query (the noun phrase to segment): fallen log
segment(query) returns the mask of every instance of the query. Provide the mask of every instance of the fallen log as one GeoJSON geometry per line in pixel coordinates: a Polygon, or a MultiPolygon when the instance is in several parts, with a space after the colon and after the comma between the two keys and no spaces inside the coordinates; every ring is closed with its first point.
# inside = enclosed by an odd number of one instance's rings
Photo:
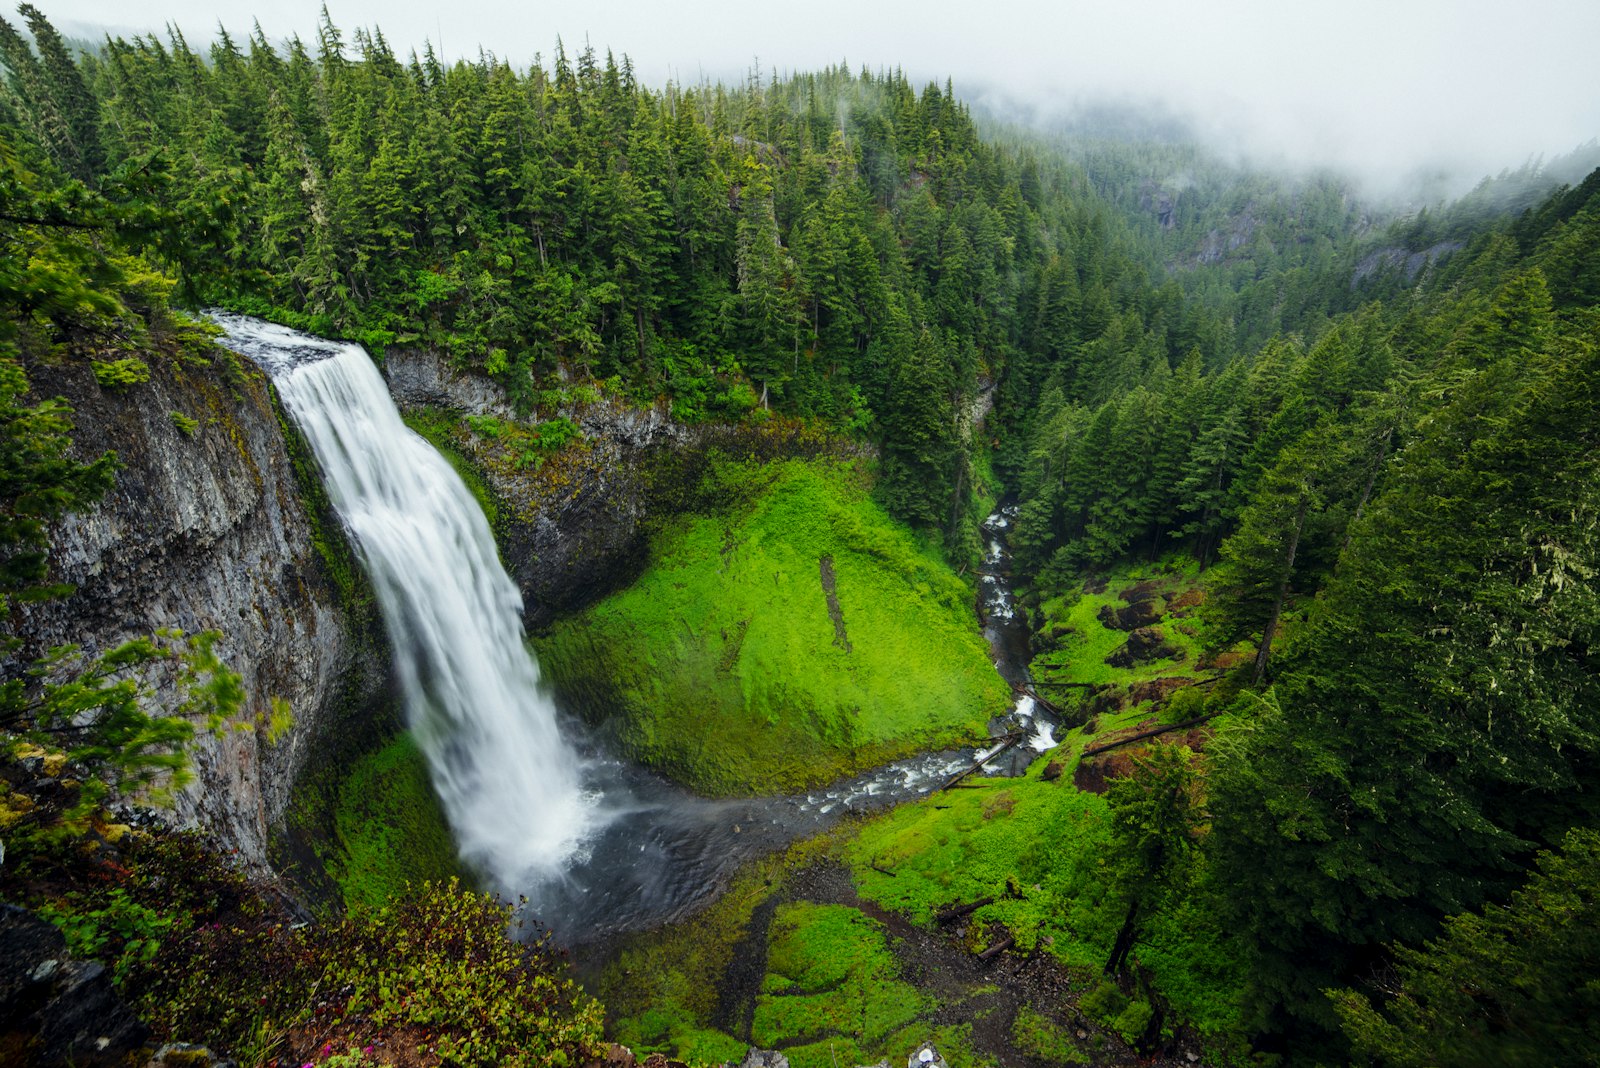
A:
{"type": "Polygon", "coordinates": [[[1020,742],[1024,736],[1022,732],[1015,732],[1007,737],[1003,744],[993,751],[977,760],[969,767],[953,776],[940,786],[938,790],[946,790],[951,788],[967,777],[1012,748],[1020,742]]]}
{"type": "Polygon", "coordinates": [[[1014,944],[1014,938],[1009,936],[999,942],[977,954],[978,959],[984,961],[990,960],[1014,944]]]}
{"type": "Polygon", "coordinates": [[[1081,756],[1085,758],[1101,754],[1110,750],[1169,732],[1193,727],[1214,717],[1218,712],[1211,712],[1190,720],[1175,724],[1163,726],[1142,732],[1099,746],[1083,749],[1081,756]]]}
{"type": "Polygon", "coordinates": [[[970,914],[983,907],[994,902],[996,898],[989,896],[970,903],[945,909],[935,914],[934,922],[939,925],[943,925],[970,914]]]}

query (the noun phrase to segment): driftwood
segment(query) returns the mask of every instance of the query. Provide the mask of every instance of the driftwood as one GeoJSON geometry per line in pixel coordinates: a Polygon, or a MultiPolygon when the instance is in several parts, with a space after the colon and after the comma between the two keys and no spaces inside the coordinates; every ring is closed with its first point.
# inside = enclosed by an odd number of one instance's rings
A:
{"type": "Polygon", "coordinates": [[[946,790],[953,787],[964,779],[1012,748],[1016,746],[1023,738],[1023,732],[1016,732],[1006,738],[1003,744],[990,753],[974,762],[971,766],[953,776],[940,786],[938,790],[946,790]]]}
{"type": "Polygon", "coordinates": [[[1009,936],[999,942],[977,954],[978,959],[984,961],[990,960],[1014,944],[1014,938],[1009,936]]]}
{"type": "Polygon", "coordinates": [[[1081,756],[1086,758],[1100,754],[1116,748],[1166,733],[1195,726],[1214,717],[1218,712],[1210,712],[1190,720],[1149,730],[1099,746],[1083,749],[1081,756]]]}
{"type": "Polygon", "coordinates": [[[1065,718],[1062,710],[1055,704],[1038,693],[1031,684],[1020,688],[1022,693],[1032,698],[1037,705],[1041,706],[1051,714],[1059,718],[1065,718]]]}
{"type": "Polygon", "coordinates": [[[978,909],[995,902],[996,898],[989,896],[970,903],[945,909],[935,914],[934,922],[941,925],[946,924],[974,912],[978,909]]]}

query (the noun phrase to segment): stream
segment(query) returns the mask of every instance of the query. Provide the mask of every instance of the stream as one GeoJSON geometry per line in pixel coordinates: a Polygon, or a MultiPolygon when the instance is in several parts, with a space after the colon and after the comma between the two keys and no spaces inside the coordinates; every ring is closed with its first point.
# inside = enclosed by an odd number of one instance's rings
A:
{"type": "MultiPolygon", "coordinates": [[[[531,910],[566,943],[576,945],[680,919],[716,895],[744,862],[830,827],[847,814],[878,811],[929,792],[1000,746],[920,754],[802,794],[733,800],[703,799],[606,751],[582,724],[556,707],[523,638],[521,594],[500,564],[486,519],[453,469],[427,442],[404,425],[376,368],[361,346],[328,341],[248,317],[217,313],[225,344],[265,369],[318,460],[330,499],[373,583],[392,645],[408,725],[418,742],[464,861],[489,888],[512,900],[525,895],[531,910]]],[[[1023,731],[1026,739],[984,768],[986,774],[1019,774],[1053,742],[1053,725],[1027,694],[1028,629],[1012,598],[1006,537],[1017,510],[1005,504],[984,522],[985,553],[976,608],[997,670],[1019,695],[1011,711],[989,725],[993,739],[1023,731]]]]}

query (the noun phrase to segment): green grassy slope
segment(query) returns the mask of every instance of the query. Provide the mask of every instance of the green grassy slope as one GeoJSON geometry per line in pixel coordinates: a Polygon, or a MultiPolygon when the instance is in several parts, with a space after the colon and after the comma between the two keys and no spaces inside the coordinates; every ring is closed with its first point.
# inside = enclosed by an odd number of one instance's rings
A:
{"type": "Polygon", "coordinates": [[[593,719],[605,716],[634,756],[707,793],[776,792],[824,781],[916,750],[974,738],[1010,698],[974,625],[971,590],[866,496],[857,466],[849,463],[792,461],[768,466],[722,464],[714,476],[735,486],[742,503],[716,515],[682,518],[656,535],[650,567],[636,583],[535,640],[540,661],[566,700],[593,719]],[[831,575],[837,620],[827,590],[831,575]]]}

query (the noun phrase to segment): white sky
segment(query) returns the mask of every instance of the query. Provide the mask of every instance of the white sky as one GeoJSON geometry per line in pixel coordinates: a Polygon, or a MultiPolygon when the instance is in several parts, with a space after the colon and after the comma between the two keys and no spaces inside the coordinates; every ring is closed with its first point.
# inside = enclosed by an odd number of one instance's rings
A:
{"type": "MultiPolygon", "coordinates": [[[[551,53],[558,34],[573,55],[588,38],[600,52],[628,53],[646,83],[740,77],[754,63],[789,72],[847,59],[852,67],[900,67],[917,80],[954,78],[958,92],[987,90],[1045,113],[1086,97],[1151,100],[1196,117],[1220,146],[1268,159],[1338,166],[1381,182],[1428,167],[1473,178],[1543,155],[1559,154],[1600,135],[1600,1],[1587,0],[1211,0],[926,0],[916,4],[870,0],[587,0],[328,0],[340,29],[378,25],[401,56],[431,38],[450,56],[477,54],[479,45],[518,65],[551,53]]],[[[35,0],[58,27],[71,33],[90,23],[143,32],[173,21],[197,44],[220,22],[242,37],[257,17],[270,38],[313,36],[321,0],[35,0]]]]}

